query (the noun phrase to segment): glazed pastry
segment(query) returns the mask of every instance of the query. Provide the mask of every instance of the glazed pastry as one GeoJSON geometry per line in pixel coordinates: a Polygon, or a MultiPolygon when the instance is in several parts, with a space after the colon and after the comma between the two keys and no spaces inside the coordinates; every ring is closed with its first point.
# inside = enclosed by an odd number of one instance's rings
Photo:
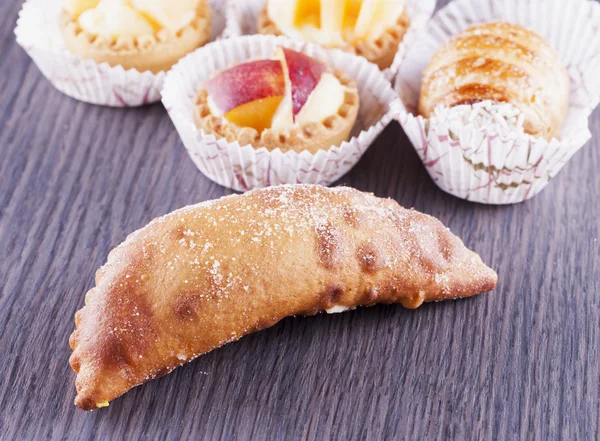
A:
{"type": "Polygon", "coordinates": [[[326,150],[339,145],[348,139],[357,117],[359,106],[359,97],[356,83],[340,70],[333,70],[323,63],[304,54],[285,48],[278,48],[273,59],[254,60],[239,64],[215,75],[212,79],[201,85],[196,96],[194,117],[197,127],[208,133],[231,142],[238,141],[242,146],[250,144],[257,148],[265,147],[269,150],[279,149],[284,152],[291,150],[300,152],[305,150],[314,153],[321,149],[326,150]]]}
{"type": "Polygon", "coordinates": [[[556,52],[537,34],[518,25],[501,22],[491,22],[474,26],[459,34],[439,49],[432,58],[423,75],[419,106],[419,113],[428,119],[438,106],[451,107],[466,104],[471,104],[488,100],[497,103],[508,103],[518,109],[523,118],[523,128],[526,133],[549,140],[560,135],[567,113],[569,94],[569,78],[565,67],[556,52]]]}
{"type": "Polygon", "coordinates": [[[167,2],[159,0],[63,0],[63,10],[60,21],[61,28],[66,47],[73,53],[85,59],[91,59],[99,63],[107,63],[111,66],[122,66],[125,70],[134,68],[141,72],[148,71],[155,73],[168,70],[183,56],[201,46],[209,40],[211,31],[211,12],[207,0],[176,0],[167,2]]]}
{"type": "Polygon", "coordinates": [[[86,294],[86,306],[75,315],[76,329],[69,339],[73,352],[69,362],[77,374],[75,404],[86,410],[107,406],[109,402],[135,386],[162,375],[201,355],[250,333],[266,328],[291,315],[311,315],[323,310],[334,312],[380,303],[398,303],[408,308],[416,308],[424,302],[466,297],[494,289],[497,275],[435,218],[401,207],[393,200],[378,198],[353,189],[298,185],[267,188],[183,208],[156,220],[134,234],[109,254],[107,263],[96,274],[96,286],[86,294]]]}
{"type": "Polygon", "coordinates": [[[409,20],[403,0],[268,0],[259,15],[257,29],[260,34],[285,35],[295,39],[307,40],[325,47],[333,47],[353,52],[378,65],[381,70],[391,66],[399,45],[409,27],[409,20]]]}

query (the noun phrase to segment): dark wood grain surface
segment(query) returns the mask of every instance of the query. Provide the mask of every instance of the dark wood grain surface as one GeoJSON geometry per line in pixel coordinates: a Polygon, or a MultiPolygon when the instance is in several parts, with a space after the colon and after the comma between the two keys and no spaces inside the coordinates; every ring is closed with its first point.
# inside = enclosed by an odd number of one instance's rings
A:
{"type": "Polygon", "coordinates": [[[20,2],[11,0],[0,2],[0,440],[92,439],[134,440],[219,439],[226,440],[443,440],[490,439],[591,440],[600,438],[600,174],[600,111],[591,116],[594,139],[567,164],[546,190],[529,202],[503,208],[464,202],[443,193],[432,183],[398,124],[392,123],[342,183],[385,196],[438,217],[500,273],[498,290],[469,300],[426,305],[413,312],[398,306],[380,306],[337,315],[287,319],[273,327],[212,352],[162,378],[135,389],[102,410],[86,413],[73,406],[75,375],[68,365],[68,337],[74,327],[73,314],[82,306],[96,269],[104,263],[108,252],[130,232],[172,209],[230,193],[198,173],[161,105],[122,110],[98,107],[74,101],[54,90],[14,40],[13,29],[20,2]]]}

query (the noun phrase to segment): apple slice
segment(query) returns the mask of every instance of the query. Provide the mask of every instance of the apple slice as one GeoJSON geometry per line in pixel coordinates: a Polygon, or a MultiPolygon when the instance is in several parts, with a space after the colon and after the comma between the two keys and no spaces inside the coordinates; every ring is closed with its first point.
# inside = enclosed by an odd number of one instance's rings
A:
{"type": "Polygon", "coordinates": [[[268,16],[281,28],[287,29],[293,27],[295,20],[296,8],[298,0],[287,1],[275,0],[267,0],[266,5],[268,16]]]}
{"type": "Polygon", "coordinates": [[[327,70],[326,65],[307,55],[286,48],[282,48],[283,56],[287,66],[287,72],[291,87],[292,109],[294,118],[300,111],[319,82],[323,73],[327,70]]]}
{"type": "Polygon", "coordinates": [[[330,0],[328,1],[322,1],[321,6],[321,25],[320,27],[323,31],[333,33],[341,33],[342,31],[345,17],[347,0],[330,0]]]}
{"type": "Polygon", "coordinates": [[[371,30],[366,38],[373,40],[379,37],[385,29],[392,27],[397,21],[403,12],[405,7],[404,2],[400,1],[396,1],[390,2],[382,0],[378,9],[377,10],[373,20],[371,30]]]}
{"type": "Polygon", "coordinates": [[[285,94],[285,82],[282,65],[279,60],[259,60],[237,65],[220,73],[215,77],[208,81],[206,86],[209,96],[219,111],[223,113],[226,119],[241,127],[252,127],[259,131],[270,126],[272,118],[285,94]]]}
{"type": "Polygon", "coordinates": [[[365,38],[369,32],[372,26],[375,17],[378,13],[381,6],[382,0],[363,0],[356,22],[354,30],[355,36],[360,39],[365,38]]]}

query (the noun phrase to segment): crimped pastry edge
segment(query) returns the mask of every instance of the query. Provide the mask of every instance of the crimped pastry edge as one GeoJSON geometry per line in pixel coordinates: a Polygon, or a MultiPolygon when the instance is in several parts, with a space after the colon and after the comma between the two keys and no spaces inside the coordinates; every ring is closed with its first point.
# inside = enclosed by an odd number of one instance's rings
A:
{"type": "MultiPolygon", "coordinates": [[[[272,326],[273,323],[236,335],[205,352],[195,353],[184,360],[180,359],[176,362],[140,378],[133,370],[132,376],[137,377],[134,382],[127,378],[121,378],[126,384],[117,384],[113,381],[104,384],[104,390],[91,382],[89,376],[84,378],[80,372],[82,364],[88,364],[87,372],[90,373],[89,366],[99,354],[81,351],[82,329],[91,325],[82,324],[85,314],[97,308],[93,300],[105,295],[114,285],[103,283],[105,277],[110,277],[126,263],[131,264],[138,254],[135,245],[140,243],[141,237],[164,223],[177,218],[177,214],[181,214],[227,200],[250,196],[256,190],[240,195],[229,195],[219,199],[181,208],[156,219],[140,229],[128,235],[125,240],[108,254],[106,262],[96,273],[95,285],[85,294],[85,305],[75,315],[75,329],[70,336],[69,343],[73,351],[68,362],[77,374],[76,385],[77,393],[75,404],[86,411],[107,406],[109,402],[137,386],[150,380],[169,373],[178,367],[229,342],[234,341],[247,334],[272,326]],[[120,390],[124,385],[127,390],[120,390]]],[[[367,193],[348,187],[337,187],[333,189],[325,189],[331,192],[361,198],[366,206],[372,207],[373,211],[379,213],[386,210],[404,213],[438,231],[443,234],[443,238],[450,239],[460,254],[456,262],[457,277],[451,280],[451,292],[444,289],[433,288],[432,292],[418,291],[411,295],[399,296],[393,301],[385,300],[385,293],[377,302],[377,295],[372,301],[358,302],[354,307],[369,306],[379,303],[398,303],[409,309],[416,309],[425,302],[448,300],[471,296],[493,290],[497,283],[497,274],[482,261],[480,256],[469,248],[436,218],[401,206],[391,199],[377,198],[371,193],[367,193]],[[470,280],[463,277],[465,272],[473,272],[470,280]]],[[[271,193],[286,189],[295,188],[301,191],[311,191],[322,186],[308,185],[271,187],[262,191],[271,193]]],[[[344,206],[342,202],[338,207],[348,219],[350,226],[356,221],[354,205],[344,206]]],[[[312,315],[327,309],[318,304],[316,309],[301,312],[302,315],[312,315]]],[[[371,270],[368,258],[363,265],[363,270],[367,275],[371,270]]],[[[404,230],[412,234],[418,235],[410,229],[404,230]]],[[[365,256],[372,256],[368,248],[365,256]]],[[[103,375],[92,371],[92,376],[103,375]]],[[[135,267],[131,271],[139,271],[135,267]]]]}

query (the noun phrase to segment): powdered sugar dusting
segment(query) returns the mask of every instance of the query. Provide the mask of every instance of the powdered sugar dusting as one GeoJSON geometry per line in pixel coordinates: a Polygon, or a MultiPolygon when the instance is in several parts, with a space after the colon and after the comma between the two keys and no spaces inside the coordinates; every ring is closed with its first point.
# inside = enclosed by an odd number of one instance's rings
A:
{"type": "MultiPolygon", "coordinates": [[[[399,280],[415,278],[429,281],[438,294],[452,295],[457,283],[453,273],[467,272],[472,279],[489,277],[489,269],[475,256],[474,260],[459,240],[433,218],[400,207],[392,200],[379,198],[344,187],[330,189],[314,185],[284,185],[250,191],[243,195],[234,195],[184,208],[153,221],[146,227],[130,235],[126,242],[112,252],[106,267],[108,272],[121,268],[120,261],[128,257],[125,251],[139,241],[145,259],[153,260],[152,252],[166,256],[161,272],[164,284],[178,283],[185,287],[203,286],[194,295],[200,299],[221,301],[238,292],[252,293],[254,288],[246,277],[275,278],[280,265],[294,264],[285,259],[293,258],[299,249],[307,250],[324,269],[329,271],[356,266],[356,271],[375,272],[384,269],[399,280]],[[170,233],[164,232],[157,236],[153,230],[162,225],[174,228],[170,233]],[[178,238],[170,243],[169,234],[176,234],[178,238]],[[353,219],[347,218],[350,211],[353,219]]],[[[400,295],[412,282],[401,281],[392,285],[400,295]]]]}
{"type": "MultiPolygon", "coordinates": [[[[231,267],[244,268],[251,274],[261,274],[268,278],[270,272],[277,269],[267,267],[261,258],[284,263],[287,255],[293,256],[298,243],[316,243],[315,257],[327,270],[333,270],[340,265],[348,265],[348,245],[354,246],[359,267],[365,270],[386,268],[396,273],[399,267],[407,278],[423,273],[446,294],[452,293],[454,279],[448,274],[462,264],[470,271],[478,269],[482,262],[463,259],[453,261],[454,249],[458,246],[451,233],[430,217],[400,207],[392,200],[381,199],[349,188],[340,187],[332,189],[311,185],[285,185],[250,191],[241,196],[234,195],[184,208],[154,221],[147,227],[131,235],[126,242],[137,241],[145,230],[175,219],[180,223],[181,236],[177,241],[179,248],[167,247],[170,253],[180,249],[166,261],[165,277],[177,278],[183,264],[195,274],[206,274],[210,282],[210,289],[204,294],[218,300],[236,291],[252,292],[252,288],[241,275],[231,271],[231,267]],[[237,255],[223,255],[223,248],[230,249],[232,244],[247,252],[237,255]],[[357,225],[347,219],[350,206],[354,217],[360,220],[357,225]],[[194,229],[196,225],[205,225],[211,232],[194,229]],[[214,237],[215,229],[221,230],[218,237],[214,237]],[[378,231],[370,231],[376,225],[378,231]]],[[[159,250],[164,250],[164,244],[157,240],[152,244],[159,250]]],[[[184,283],[195,284],[199,280],[186,279],[184,283]]],[[[478,112],[483,113],[487,111],[483,105],[478,112]]]]}
{"type": "Polygon", "coordinates": [[[486,129],[504,136],[513,133],[524,134],[523,126],[525,118],[521,111],[512,104],[505,102],[496,102],[489,100],[485,100],[472,104],[466,104],[449,107],[442,105],[436,107],[433,114],[430,118],[429,125],[433,126],[442,127],[450,133],[454,139],[458,139],[462,130],[467,126],[477,129],[486,129]]]}

